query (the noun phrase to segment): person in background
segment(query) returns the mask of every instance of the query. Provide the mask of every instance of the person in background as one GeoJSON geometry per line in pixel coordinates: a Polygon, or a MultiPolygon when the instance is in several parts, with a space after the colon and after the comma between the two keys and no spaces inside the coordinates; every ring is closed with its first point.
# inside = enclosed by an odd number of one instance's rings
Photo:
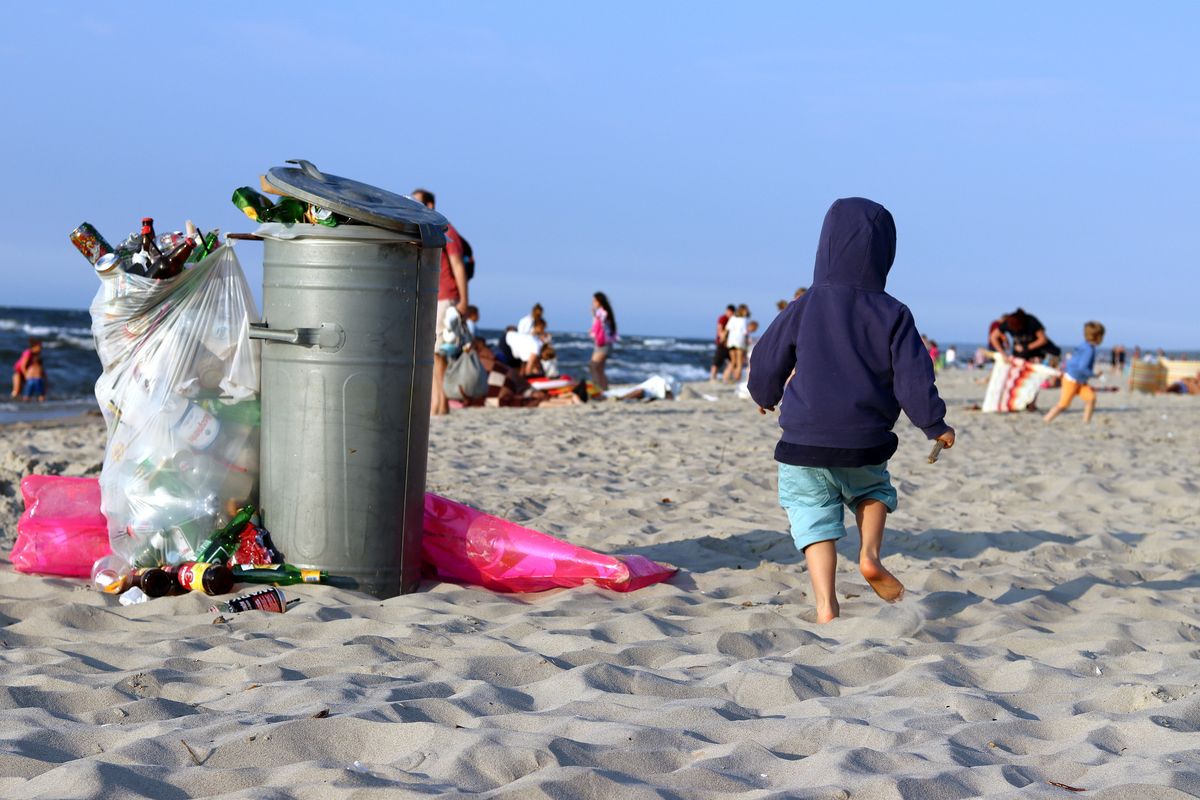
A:
{"type": "Polygon", "coordinates": [[[480,316],[479,309],[473,305],[468,305],[465,317],[465,322],[472,339],[477,338],[477,327],[480,316]]]}
{"type": "Polygon", "coordinates": [[[540,303],[535,303],[531,310],[530,314],[523,317],[517,322],[517,331],[526,334],[532,333],[535,322],[543,319],[543,308],[540,303]]]}
{"type": "Polygon", "coordinates": [[[542,346],[539,356],[542,374],[547,378],[558,378],[560,374],[557,359],[557,355],[554,348],[551,344],[547,343],[542,346]]]}
{"type": "MultiPolygon", "coordinates": [[[[460,235],[451,223],[446,230],[446,244],[442,250],[439,279],[437,312],[435,327],[435,344],[442,341],[446,326],[446,311],[453,305],[461,316],[466,317],[468,306],[468,281],[460,235]]],[[[448,363],[445,355],[435,351],[431,409],[431,415],[444,415],[449,413],[449,403],[444,391],[443,382],[448,363]]],[[[411,192],[411,197],[431,209],[435,209],[435,195],[426,189],[416,189],[411,192]]]]}
{"type": "Polygon", "coordinates": [[[1012,356],[1033,361],[1057,358],[1061,353],[1061,349],[1049,339],[1042,324],[1038,318],[1019,308],[1012,313],[1006,315],[992,325],[989,335],[989,343],[994,351],[1005,352],[1008,336],[1012,336],[1012,356]]]}
{"type": "Polygon", "coordinates": [[[729,359],[729,353],[726,343],[727,335],[726,326],[729,320],[736,312],[736,307],[731,304],[726,307],[725,311],[718,319],[716,333],[716,347],[710,373],[710,381],[715,381],[724,368],[729,359]]]}
{"type": "Polygon", "coordinates": [[[899,443],[893,430],[901,411],[929,438],[953,447],[956,433],[945,421],[946,407],[937,391],[933,369],[909,308],[886,292],[886,281],[895,258],[896,228],[888,209],[863,197],[837,200],[825,215],[816,256],[813,289],[774,320],[756,346],[749,379],[749,392],[764,414],[782,403],[779,422],[783,432],[775,451],[780,505],[787,511],[795,546],[804,553],[816,603],[817,623],[828,623],[840,615],[835,586],[837,559],[836,541],[845,537],[844,505],[854,513],[860,532],[859,569],[873,590],[887,602],[900,600],[904,585],[881,564],[881,552],[887,515],[897,508],[897,496],[887,466],[899,443]]]}
{"type": "Polygon", "coordinates": [[[935,340],[928,340],[928,348],[929,354],[934,366],[935,371],[940,370],[942,365],[941,354],[938,344],[935,340]]]}
{"type": "Polygon", "coordinates": [[[1095,363],[1098,346],[1102,343],[1105,331],[1104,327],[1100,322],[1090,321],[1084,324],[1084,343],[1073,351],[1067,361],[1063,371],[1061,395],[1058,404],[1045,415],[1044,422],[1049,423],[1071,404],[1077,393],[1084,401],[1084,423],[1089,423],[1093,416],[1096,404],[1096,393],[1088,384],[1088,380],[1095,375],[1095,363]]]}
{"type": "Polygon", "coordinates": [[[946,349],[944,356],[944,366],[952,369],[957,366],[957,352],[954,345],[949,345],[946,349]]]}
{"type": "Polygon", "coordinates": [[[742,374],[746,364],[746,351],[748,344],[748,325],[750,312],[746,304],[740,304],[734,316],[727,323],[727,345],[731,359],[724,373],[724,382],[729,383],[740,383],[742,374]]]}
{"type": "Polygon", "coordinates": [[[593,296],[593,320],[590,333],[594,343],[594,348],[589,366],[593,382],[600,391],[608,390],[608,382],[605,371],[605,365],[611,353],[613,344],[618,338],[616,318],[610,302],[604,292],[597,291],[593,296]]]}
{"type": "Polygon", "coordinates": [[[25,368],[25,381],[23,389],[24,402],[30,402],[36,398],[39,403],[46,400],[46,378],[39,346],[38,352],[31,354],[25,368]]]}
{"type": "Polygon", "coordinates": [[[1127,359],[1127,352],[1124,345],[1120,344],[1115,348],[1117,369],[1119,374],[1123,374],[1125,370],[1127,359]]]}
{"type": "Polygon", "coordinates": [[[780,313],[785,310],[787,306],[789,301],[781,299],[776,302],[777,313],[780,313]]]}
{"type": "Polygon", "coordinates": [[[40,358],[42,350],[42,342],[39,338],[31,337],[28,341],[28,346],[21,354],[13,366],[11,398],[20,397],[26,381],[29,362],[35,356],[40,358]]]}

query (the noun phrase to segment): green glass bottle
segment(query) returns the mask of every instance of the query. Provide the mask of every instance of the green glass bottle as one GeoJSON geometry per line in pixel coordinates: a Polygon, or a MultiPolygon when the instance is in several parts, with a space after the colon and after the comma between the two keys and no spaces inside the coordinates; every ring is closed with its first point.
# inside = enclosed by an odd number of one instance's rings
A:
{"type": "Polygon", "coordinates": [[[288,585],[304,583],[324,583],[328,581],[329,575],[325,570],[303,569],[294,565],[282,564],[253,565],[249,566],[237,565],[233,567],[234,580],[239,582],[280,585],[288,585]]]}
{"type": "Polygon", "coordinates": [[[253,505],[247,505],[238,512],[226,526],[215,531],[197,549],[194,560],[206,563],[219,563],[224,564],[237,549],[241,531],[254,515],[255,509],[253,505]]]}

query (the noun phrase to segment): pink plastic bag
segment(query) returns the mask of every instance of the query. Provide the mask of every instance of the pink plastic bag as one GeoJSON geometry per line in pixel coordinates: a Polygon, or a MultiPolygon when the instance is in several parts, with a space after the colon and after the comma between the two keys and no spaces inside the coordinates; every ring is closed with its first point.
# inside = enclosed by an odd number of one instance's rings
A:
{"type": "Polygon", "coordinates": [[[15,569],[22,572],[47,574],[76,578],[89,578],[94,561],[111,552],[106,518],[100,513],[101,501],[98,479],[93,478],[32,475],[21,480],[21,489],[26,509],[18,523],[18,536],[10,556],[15,569]]]}
{"type": "Polygon", "coordinates": [[[632,591],[670,578],[678,570],[636,555],[620,556],[602,555],[476,510],[428,492],[425,497],[423,552],[426,569],[436,578],[476,585],[502,592],[531,592],[590,584],[621,592],[632,591]]]}

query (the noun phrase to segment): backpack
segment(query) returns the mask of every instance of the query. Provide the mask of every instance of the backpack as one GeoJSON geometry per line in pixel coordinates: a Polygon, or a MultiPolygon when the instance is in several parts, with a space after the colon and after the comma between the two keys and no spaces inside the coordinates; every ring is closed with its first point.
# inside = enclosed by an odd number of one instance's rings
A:
{"type": "Polygon", "coordinates": [[[468,282],[473,279],[475,272],[475,261],[473,255],[473,250],[467,240],[459,234],[462,250],[462,258],[466,273],[468,282]]]}

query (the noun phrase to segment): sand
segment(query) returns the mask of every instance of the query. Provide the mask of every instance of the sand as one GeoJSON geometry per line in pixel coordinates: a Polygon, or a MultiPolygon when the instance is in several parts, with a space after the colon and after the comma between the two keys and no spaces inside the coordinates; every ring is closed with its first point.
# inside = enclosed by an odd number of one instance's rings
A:
{"type": "MultiPolygon", "coordinates": [[[[288,589],[304,601],[286,615],[250,614],[216,625],[202,596],[171,597],[127,609],[70,581],[23,576],[0,567],[0,797],[325,798],[353,797],[666,798],[1180,798],[1200,795],[1200,543],[1197,539],[1200,399],[1104,394],[1093,426],[1084,428],[1077,408],[1047,429],[1036,415],[985,416],[963,408],[983,395],[967,371],[940,378],[960,443],[931,467],[921,434],[905,426],[892,468],[902,505],[890,521],[884,561],[908,586],[908,598],[893,607],[876,600],[854,568],[855,534],[843,541],[839,580],[843,617],[829,626],[814,625],[806,576],[774,498],[774,423],[725,391],[711,404],[691,389],[676,403],[461,412],[433,422],[429,489],[599,550],[640,553],[683,568],[672,582],[623,596],[589,588],[513,597],[442,583],[386,602],[324,586],[288,589]]],[[[15,531],[17,480],[28,471],[94,475],[101,460],[102,427],[94,420],[4,428],[0,437],[0,522],[6,553],[15,531]]]]}

